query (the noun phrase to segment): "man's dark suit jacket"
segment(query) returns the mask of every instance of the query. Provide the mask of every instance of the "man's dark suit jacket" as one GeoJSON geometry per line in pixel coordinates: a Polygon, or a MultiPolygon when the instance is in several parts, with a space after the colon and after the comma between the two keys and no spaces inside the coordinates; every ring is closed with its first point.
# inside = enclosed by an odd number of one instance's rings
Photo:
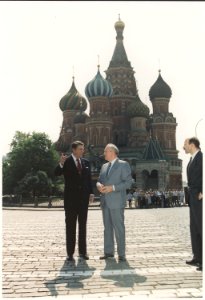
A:
{"type": "Polygon", "coordinates": [[[64,175],[65,184],[64,191],[64,210],[83,208],[87,208],[89,203],[89,195],[93,193],[91,177],[91,173],[90,164],[88,160],[81,158],[82,172],[81,176],[79,174],[73,158],[72,156],[69,156],[65,162],[62,169],[59,164],[54,171],[56,176],[64,175]]]}
{"type": "Polygon", "coordinates": [[[201,151],[199,151],[194,158],[190,165],[187,169],[187,173],[188,185],[189,189],[193,191],[196,191],[196,193],[202,193],[202,173],[203,159],[203,155],[201,151]]]}

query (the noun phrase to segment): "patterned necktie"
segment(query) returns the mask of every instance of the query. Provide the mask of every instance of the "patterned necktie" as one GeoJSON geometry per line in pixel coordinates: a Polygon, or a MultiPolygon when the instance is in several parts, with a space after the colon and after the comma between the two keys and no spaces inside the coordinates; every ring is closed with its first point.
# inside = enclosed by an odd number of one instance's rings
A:
{"type": "Polygon", "coordinates": [[[80,159],[77,159],[77,168],[80,175],[82,173],[82,169],[80,161],[80,159]]]}
{"type": "Polygon", "coordinates": [[[106,176],[108,176],[111,166],[111,162],[109,162],[106,173],[106,176]]]}

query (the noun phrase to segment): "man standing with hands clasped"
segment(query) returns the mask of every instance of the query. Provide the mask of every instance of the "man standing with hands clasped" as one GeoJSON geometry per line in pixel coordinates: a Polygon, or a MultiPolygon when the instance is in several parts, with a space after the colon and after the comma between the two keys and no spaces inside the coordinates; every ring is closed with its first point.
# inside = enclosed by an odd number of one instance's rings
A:
{"type": "Polygon", "coordinates": [[[99,258],[102,259],[106,259],[110,257],[114,257],[114,234],[116,239],[117,245],[117,249],[119,261],[126,261],[125,252],[125,237],[124,214],[124,209],[126,205],[126,190],[129,189],[132,183],[131,169],[128,162],[118,159],[119,149],[113,144],[108,144],[104,150],[104,154],[105,158],[108,162],[103,165],[101,169],[98,181],[96,185],[98,190],[101,194],[101,205],[103,217],[104,229],[104,255],[99,258]]]}
{"type": "Polygon", "coordinates": [[[76,224],[78,219],[79,236],[78,234],[78,244],[79,256],[84,259],[88,260],[86,240],[86,228],[88,208],[89,202],[93,202],[94,198],[93,189],[92,191],[91,173],[89,161],[81,157],[83,156],[84,150],[84,144],[80,141],[76,141],[72,143],[72,154],[69,156],[62,154],[60,160],[59,164],[54,171],[56,176],[64,175],[65,182],[64,195],[65,222],[66,224],[66,239],[67,261],[74,261],[73,256],[75,250],[76,238],[76,224]]]}
{"type": "Polygon", "coordinates": [[[202,226],[203,220],[202,216],[203,212],[202,199],[203,198],[202,191],[202,165],[203,155],[200,149],[200,143],[197,138],[193,137],[193,138],[186,139],[184,143],[184,147],[185,153],[190,153],[191,157],[189,163],[187,167],[188,191],[188,201],[190,209],[190,227],[191,241],[193,256],[192,260],[185,262],[190,265],[198,266],[197,270],[202,272],[202,256],[203,252],[202,247],[203,242],[202,237],[203,237],[202,232],[202,226]]]}

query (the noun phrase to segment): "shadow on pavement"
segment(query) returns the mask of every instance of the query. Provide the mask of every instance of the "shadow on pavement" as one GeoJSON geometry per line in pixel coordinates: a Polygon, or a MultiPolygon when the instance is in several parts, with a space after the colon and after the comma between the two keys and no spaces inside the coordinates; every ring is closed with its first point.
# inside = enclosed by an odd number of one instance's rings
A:
{"type": "Polygon", "coordinates": [[[133,287],[136,283],[140,283],[145,282],[147,278],[143,276],[137,274],[135,268],[130,267],[130,266],[127,260],[124,262],[117,262],[116,259],[107,259],[105,269],[101,272],[101,276],[102,278],[114,281],[114,285],[118,287],[133,287]]]}
{"type": "Polygon", "coordinates": [[[77,289],[82,289],[84,286],[82,280],[92,277],[95,270],[96,269],[92,267],[90,268],[85,260],[81,259],[78,259],[76,264],[76,261],[72,262],[68,262],[65,260],[63,265],[59,273],[60,273],[55,279],[51,280],[49,280],[44,283],[50,292],[51,296],[57,296],[58,294],[58,286],[59,284],[59,288],[64,284],[68,284],[63,289],[67,288],[68,290],[77,289]]]}

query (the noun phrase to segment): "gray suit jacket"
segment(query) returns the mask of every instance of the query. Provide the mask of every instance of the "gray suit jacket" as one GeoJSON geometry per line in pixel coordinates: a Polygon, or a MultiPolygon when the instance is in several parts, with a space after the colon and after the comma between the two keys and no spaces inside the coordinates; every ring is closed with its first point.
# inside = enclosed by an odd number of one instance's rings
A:
{"type": "Polygon", "coordinates": [[[115,191],[106,194],[102,194],[101,197],[101,205],[102,209],[106,204],[107,207],[111,209],[124,208],[126,205],[126,190],[129,189],[132,183],[131,169],[129,164],[125,161],[118,159],[117,159],[111,169],[108,175],[106,175],[108,164],[109,163],[106,163],[102,166],[99,177],[98,182],[99,182],[104,185],[114,185],[115,189],[115,191]]]}

